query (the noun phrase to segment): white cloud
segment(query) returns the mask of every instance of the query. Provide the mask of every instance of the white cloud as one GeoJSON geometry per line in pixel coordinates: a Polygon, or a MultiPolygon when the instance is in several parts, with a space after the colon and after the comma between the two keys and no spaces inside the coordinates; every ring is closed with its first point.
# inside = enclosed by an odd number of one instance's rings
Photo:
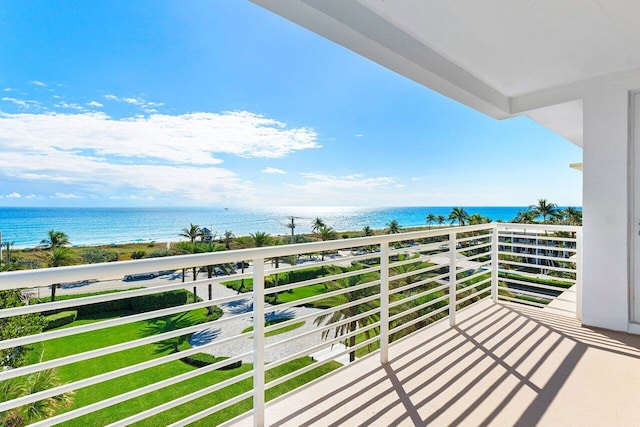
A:
{"type": "Polygon", "coordinates": [[[364,136],[364,135],[359,133],[354,135],[354,136],[358,138],[360,138],[364,136]]]}
{"type": "Polygon", "coordinates": [[[86,104],[89,106],[99,108],[105,106],[101,103],[96,101],[92,101],[86,104]]]}
{"type": "Polygon", "coordinates": [[[396,184],[396,186],[394,187],[399,188],[406,188],[406,185],[404,184],[396,184]]]}
{"type": "Polygon", "coordinates": [[[412,182],[416,182],[424,180],[424,178],[420,177],[412,177],[411,180],[412,182]]]}
{"type": "Polygon", "coordinates": [[[156,113],[157,111],[155,107],[159,107],[165,105],[163,103],[148,101],[140,97],[137,98],[133,97],[120,97],[112,94],[104,95],[104,98],[111,101],[120,102],[138,106],[147,113],[156,113]]]}
{"type": "Polygon", "coordinates": [[[60,101],[54,105],[55,107],[60,108],[73,109],[79,111],[86,111],[86,109],[82,106],[78,104],[73,103],[69,103],[62,101],[60,101]]]}
{"type": "Polygon", "coordinates": [[[22,197],[23,196],[19,193],[15,192],[12,193],[0,196],[0,198],[17,199],[22,197]]]}
{"type": "Polygon", "coordinates": [[[68,193],[56,192],[55,194],[51,196],[51,198],[64,199],[78,199],[83,198],[80,196],[72,193],[68,193]]]}
{"type": "Polygon", "coordinates": [[[299,175],[304,182],[294,184],[290,183],[286,185],[294,191],[284,193],[280,191],[278,195],[283,204],[300,205],[329,204],[370,205],[372,200],[381,198],[384,191],[395,191],[396,178],[383,176],[377,177],[366,177],[361,174],[353,174],[345,176],[337,176],[314,173],[303,173],[299,175]]]}
{"type": "Polygon", "coordinates": [[[76,114],[0,114],[0,179],[4,176],[32,182],[41,191],[45,188],[54,189],[57,198],[71,198],[80,194],[85,198],[97,194],[105,199],[129,194],[139,200],[160,199],[176,200],[185,198],[197,203],[211,203],[237,199],[237,194],[242,194],[244,200],[250,203],[253,196],[253,185],[231,171],[215,166],[222,162],[216,155],[220,153],[234,156],[273,158],[282,157],[299,150],[319,147],[315,131],[304,128],[289,128],[286,124],[249,112],[243,111],[222,113],[197,113],[173,116],[156,114],[148,117],[134,117],[118,120],[99,112],[76,114]]]}
{"type": "Polygon", "coordinates": [[[3,97],[1,101],[10,102],[22,108],[29,109],[33,107],[36,108],[40,108],[41,104],[37,101],[33,100],[23,100],[11,97],[3,97]]]}
{"type": "Polygon", "coordinates": [[[271,174],[285,174],[288,173],[281,169],[271,167],[267,167],[261,171],[262,173],[271,174]]]}
{"type": "Polygon", "coordinates": [[[40,81],[34,80],[30,81],[29,84],[36,86],[45,87],[46,85],[46,84],[40,81]]]}
{"type": "Polygon", "coordinates": [[[13,91],[13,88],[9,87],[2,89],[6,92],[10,92],[13,91]]]}

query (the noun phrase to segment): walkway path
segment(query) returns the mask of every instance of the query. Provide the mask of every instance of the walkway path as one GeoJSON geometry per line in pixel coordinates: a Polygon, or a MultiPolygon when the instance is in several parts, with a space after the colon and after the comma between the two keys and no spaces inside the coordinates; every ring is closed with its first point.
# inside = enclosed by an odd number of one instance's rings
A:
{"type": "MultiPolygon", "coordinates": [[[[252,318],[248,318],[227,322],[216,329],[208,329],[199,333],[193,334],[191,342],[193,346],[202,345],[208,342],[236,336],[249,327],[253,326],[252,318]]],[[[270,362],[275,361],[292,354],[315,346],[323,342],[321,331],[265,351],[265,361],[270,362]]],[[[229,343],[216,347],[207,352],[217,356],[233,356],[248,352],[253,349],[253,338],[239,338],[229,343]]],[[[303,326],[287,332],[266,338],[265,342],[267,346],[301,334],[318,329],[312,318],[305,321],[303,326]]],[[[224,313],[223,318],[235,316],[252,310],[252,301],[249,293],[246,299],[220,305],[224,313]]],[[[322,314],[322,309],[303,307],[294,307],[289,309],[276,311],[271,314],[277,318],[283,317],[295,318],[315,313],[322,314]]],[[[334,354],[343,351],[346,347],[341,344],[336,344],[311,355],[317,360],[332,358],[334,354]]],[[[221,298],[237,295],[236,291],[219,284],[213,284],[212,289],[213,300],[221,298]]],[[[199,296],[208,296],[208,285],[199,285],[197,291],[199,296]]],[[[337,359],[340,363],[347,364],[349,359],[347,354],[337,359]]],[[[253,363],[252,355],[242,359],[242,363],[253,363]]],[[[273,307],[269,303],[264,307],[273,307]]]]}

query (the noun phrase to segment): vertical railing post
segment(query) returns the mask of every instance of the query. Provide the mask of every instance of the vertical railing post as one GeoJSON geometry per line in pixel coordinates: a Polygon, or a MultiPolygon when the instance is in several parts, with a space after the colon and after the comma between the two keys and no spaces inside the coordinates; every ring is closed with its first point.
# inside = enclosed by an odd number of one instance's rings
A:
{"type": "Polygon", "coordinates": [[[264,258],[258,258],[253,260],[253,413],[254,427],[263,427],[265,424],[264,414],[265,410],[265,357],[264,353],[265,335],[264,331],[265,327],[264,284],[264,258]]]}
{"type": "Polygon", "coordinates": [[[456,326],[456,304],[457,272],[456,262],[457,260],[457,233],[453,231],[449,233],[450,266],[449,283],[449,322],[451,326],[456,326]]]}
{"type": "Polygon", "coordinates": [[[389,342],[389,242],[382,242],[380,245],[380,362],[385,365],[389,360],[388,352],[389,342]]]}
{"type": "Polygon", "coordinates": [[[582,319],[582,269],[583,245],[582,226],[576,233],[576,261],[575,265],[576,271],[575,275],[576,285],[576,318],[581,321],[582,319]]]}
{"type": "Polygon", "coordinates": [[[494,223],[492,233],[492,254],[491,289],[491,296],[494,303],[498,303],[498,276],[499,272],[498,269],[499,265],[498,246],[499,236],[497,223],[494,223]]]}

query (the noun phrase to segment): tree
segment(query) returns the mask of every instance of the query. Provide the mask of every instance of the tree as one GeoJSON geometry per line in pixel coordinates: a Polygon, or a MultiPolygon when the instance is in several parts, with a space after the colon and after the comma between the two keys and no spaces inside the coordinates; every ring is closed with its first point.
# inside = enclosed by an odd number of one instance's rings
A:
{"type": "Polygon", "coordinates": [[[425,218],[427,224],[429,228],[436,222],[436,217],[433,213],[429,213],[425,218]]]}
{"type": "Polygon", "coordinates": [[[451,222],[452,226],[455,222],[460,226],[465,226],[469,218],[469,214],[463,208],[459,207],[454,207],[451,212],[448,216],[448,218],[451,222]]]}
{"type": "Polygon", "coordinates": [[[232,231],[227,230],[224,234],[225,247],[228,251],[230,248],[230,242],[233,237],[235,237],[232,231]]]}
{"type": "MultiPolygon", "coordinates": [[[[53,417],[61,409],[70,407],[72,405],[74,392],[70,391],[62,394],[50,397],[15,408],[0,415],[0,425],[10,427],[16,427],[30,424],[43,419],[53,417]]],[[[19,377],[0,382],[0,401],[4,402],[50,389],[62,385],[62,383],[57,375],[57,369],[50,369],[37,372],[27,376],[19,377]]]]}
{"type": "Polygon", "coordinates": [[[474,213],[468,217],[468,221],[469,225],[475,225],[488,223],[490,222],[489,218],[485,217],[478,213],[474,213]]]}
{"type": "MultiPolygon", "coordinates": [[[[0,318],[0,341],[40,333],[45,325],[45,321],[40,313],[32,313],[19,316],[0,318]]],[[[0,371],[5,367],[15,368],[22,365],[27,351],[26,347],[19,347],[9,348],[0,350],[0,371]]],[[[0,291],[0,309],[19,307],[24,305],[20,291],[15,289],[0,291]]],[[[0,401],[4,401],[1,397],[0,401]]]]}
{"type": "Polygon", "coordinates": [[[436,221],[439,226],[445,225],[444,224],[446,220],[446,219],[443,215],[439,215],[436,217],[436,221]]]}
{"type": "Polygon", "coordinates": [[[198,237],[202,236],[203,232],[199,225],[194,224],[190,222],[190,226],[187,228],[183,228],[181,233],[178,235],[180,236],[188,238],[192,244],[193,244],[198,237]]]}
{"type": "MultiPolygon", "coordinates": [[[[62,266],[69,265],[73,262],[74,258],[73,254],[69,248],[62,246],[53,246],[48,252],[44,253],[42,257],[43,261],[47,267],[53,268],[62,266]]],[[[54,302],[55,300],[56,291],[60,284],[51,284],[51,301],[54,302]]]]}
{"type": "Polygon", "coordinates": [[[66,233],[60,231],[48,230],[48,237],[40,241],[40,246],[49,250],[59,247],[68,246],[71,244],[66,233]]]}
{"type": "Polygon", "coordinates": [[[260,247],[269,246],[272,244],[273,240],[272,238],[268,233],[264,232],[256,231],[255,233],[251,233],[250,236],[251,239],[254,247],[260,247]]]}
{"type": "MultiPolygon", "coordinates": [[[[202,253],[204,248],[199,244],[198,245],[195,241],[190,243],[188,242],[181,242],[175,247],[179,252],[183,254],[191,254],[202,253]]],[[[192,269],[193,281],[197,281],[198,268],[197,266],[193,266],[192,269]]],[[[184,276],[185,270],[183,267],[182,272],[182,280],[184,283],[184,276]]]]}
{"type": "MultiPolygon", "coordinates": [[[[322,241],[333,240],[337,239],[337,234],[335,230],[331,227],[329,227],[325,225],[323,225],[319,230],[318,232],[322,241]]],[[[324,261],[325,251],[322,251],[322,261],[324,261]]]]}
{"type": "Polygon", "coordinates": [[[529,210],[521,210],[513,220],[514,223],[531,224],[535,223],[535,214],[533,211],[529,210]]]}
{"type": "MultiPolygon", "coordinates": [[[[338,337],[353,332],[370,324],[377,322],[379,318],[378,314],[374,312],[378,305],[373,301],[368,301],[339,310],[329,314],[322,314],[314,319],[314,324],[318,326],[335,323],[361,315],[370,311],[371,313],[356,320],[341,324],[335,327],[334,332],[334,337],[338,337]]],[[[379,285],[351,291],[341,295],[346,299],[345,303],[351,303],[378,293],[379,289],[379,285]]],[[[337,283],[330,285],[336,290],[350,287],[354,287],[364,282],[371,276],[367,275],[359,275],[338,280],[337,283]]],[[[356,335],[349,337],[348,346],[353,348],[356,344],[356,335]]],[[[326,339],[330,336],[331,329],[322,332],[322,339],[326,339]]],[[[351,351],[349,358],[350,362],[355,361],[355,351],[351,351]]],[[[371,330],[363,331],[367,340],[371,335],[371,330]]]]}
{"type": "Polygon", "coordinates": [[[319,217],[317,217],[313,220],[312,225],[312,232],[315,233],[319,233],[320,229],[326,225],[323,220],[319,217]]]}
{"type": "Polygon", "coordinates": [[[386,224],[387,228],[387,234],[396,234],[400,233],[401,229],[401,227],[396,219],[390,221],[390,222],[386,224]]]}
{"type": "Polygon", "coordinates": [[[364,236],[365,237],[373,236],[374,234],[373,230],[368,225],[363,228],[364,236]]]}
{"type": "Polygon", "coordinates": [[[537,204],[529,206],[536,216],[541,216],[543,219],[543,223],[547,224],[547,217],[552,216],[557,213],[558,209],[556,204],[548,202],[546,199],[539,199],[537,204]]]}
{"type": "Polygon", "coordinates": [[[567,207],[562,211],[565,221],[570,225],[577,226],[582,224],[582,211],[572,207],[567,207]]]}

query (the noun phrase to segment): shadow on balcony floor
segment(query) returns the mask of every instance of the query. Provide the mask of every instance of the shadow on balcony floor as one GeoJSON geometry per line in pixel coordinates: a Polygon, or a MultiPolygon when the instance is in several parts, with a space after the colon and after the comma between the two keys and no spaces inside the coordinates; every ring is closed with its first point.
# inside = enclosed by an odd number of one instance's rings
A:
{"type": "MultiPolygon", "coordinates": [[[[640,397],[640,337],[631,335],[582,327],[577,320],[543,311],[510,305],[496,305],[483,301],[459,315],[458,327],[452,328],[444,321],[406,340],[392,345],[390,349],[390,364],[379,365],[377,355],[359,361],[269,406],[266,411],[266,424],[272,426],[386,425],[401,426],[450,425],[557,425],[640,425],[640,413],[636,410],[640,397]]],[[[251,418],[242,421],[238,425],[251,425],[251,418]]]]}

